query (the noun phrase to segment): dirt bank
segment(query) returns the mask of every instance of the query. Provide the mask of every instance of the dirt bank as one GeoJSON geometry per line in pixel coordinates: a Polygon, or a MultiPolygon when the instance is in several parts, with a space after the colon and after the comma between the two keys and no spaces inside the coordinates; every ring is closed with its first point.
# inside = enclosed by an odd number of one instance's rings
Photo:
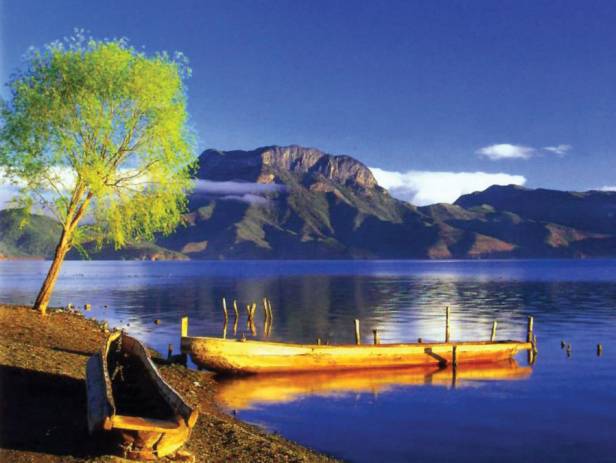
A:
{"type": "MultiPolygon", "coordinates": [[[[99,348],[106,334],[96,322],[68,312],[52,310],[46,318],[26,307],[0,305],[0,446],[0,461],[56,463],[126,461],[105,454],[99,442],[88,437],[86,426],[86,403],[84,374],[86,359],[99,348]]],[[[193,371],[177,365],[160,366],[161,375],[189,402],[200,409],[200,417],[189,442],[184,449],[193,453],[198,462],[333,462],[330,458],[307,449],[276,435],[270,434],[257,427],[239,421],[221,411],[214,399],[216,384],[210,373],[193,371]]]]}

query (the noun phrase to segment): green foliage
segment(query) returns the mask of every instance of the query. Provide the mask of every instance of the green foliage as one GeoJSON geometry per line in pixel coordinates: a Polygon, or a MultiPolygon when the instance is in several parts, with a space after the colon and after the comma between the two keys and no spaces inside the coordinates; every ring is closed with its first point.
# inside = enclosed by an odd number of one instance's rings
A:
{"type": "Polygon", "coordinates": [[[171,57],[165,53],[147,56],[131,47],[123,40],[86,40],[78,30],[75,37],[29,52],[24,69],[12,77],[9,86],[12,95],[0,107],[0,166],[21,189],[21,204],[29,209],[34,200],[56,217],[71,237],[71,246],[94,237],[99,244],[109,240],[119,248],[129,241],[152,239],[155,232],[169,233],[174,230],[186,209],[186,193],[191,187],[190,177],[195,160],[193,152],[193,137],[188,125],[184,80],[191,73],[182,54],[171,57]],[[81,218],[86,218],[87,226],[76,228],[81,218]]]}

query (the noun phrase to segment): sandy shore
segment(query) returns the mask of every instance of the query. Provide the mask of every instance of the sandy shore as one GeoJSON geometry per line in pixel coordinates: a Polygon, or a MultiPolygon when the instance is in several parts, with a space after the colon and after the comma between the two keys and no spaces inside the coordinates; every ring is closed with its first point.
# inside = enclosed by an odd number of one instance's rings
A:
{"type": "MultiPolygon", "coordinates": [[[[63,311],[52,311],[45,318],[27,307],[0,305],[0,446],[0,461],[20,462],[111,462],[124,460],[105,454],[100,442],[88,436],[86,426],[85,364],[88,357],[99,349],[106,334],[96,321],[63,311]]],[[[189,442],[183,449],[192,452],[198,462],[329,462],[334,460],[249,424],[244,423],[223,412],[214,400],[217,385],[209,373],[190,370],[178,365],[162,365],[160,370],[165,379],[189,402],[200,409],[200,417],[189,442]]],[[[162,459],[167,462],[175,460],[162,459]]]]}

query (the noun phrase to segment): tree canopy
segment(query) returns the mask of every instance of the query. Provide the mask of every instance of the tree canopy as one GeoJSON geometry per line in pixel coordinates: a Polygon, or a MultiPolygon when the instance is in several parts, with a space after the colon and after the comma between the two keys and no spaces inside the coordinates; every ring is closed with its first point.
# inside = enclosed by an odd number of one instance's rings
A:
{"type": "Polygon", "coordinates": [[[0,167],[20,188],[20,202],[29,207],[37,203],[62,224],[68,248],[85,239],[96,239],[99,244],[108,241],[120,248],[130,240],[150,240],[156,232],[169,233],[177,226],[186,208],[186,192],[191,186],[191,171],[195,161],[192,133],[189,128],[184,81],[191,73],[182,54],[157,53],[150,56],[131,47],[125,39],[103,40],[86,39],[79,30],[72,38],[29,51],[22,70],[13,75],[9,83],[10,97],[0,107],[0,167]],[[83,218],[87,226],[76,227],[83,218]]]}

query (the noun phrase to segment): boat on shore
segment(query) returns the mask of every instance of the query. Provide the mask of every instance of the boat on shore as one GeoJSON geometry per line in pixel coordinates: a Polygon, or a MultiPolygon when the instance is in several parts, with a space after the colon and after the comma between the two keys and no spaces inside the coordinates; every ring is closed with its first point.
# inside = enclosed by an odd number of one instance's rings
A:
{"type": "Polygon", "coordinates": [[[375,368],[396,368],[433,365],[437,366],[490,363],[511,359],[519,352],[533,349],[533,344],[529,342],[507,340],[501,341],[428,342],[403,344],[313,345],[238,339],[223,339],[219,338],[182,336],[181,341],[182,352],[190,355],[191,360],[199,367],[227,374],[241,374],[343,370],[375,368]]]}
{"type": "Polygon", "coordinates": [[[114,332],[107,338],[100,352],[90,357],[86,369],[86,378],[88,402],[88,428],[90,432],[101,431],[107,432],[120,456],[127,458],[141,460],[152,460],[169,455],[181,447],[188,439],[198,417],[198,411],[189,406],[179,394],[161,377],[145,347],[137,340],[120,332],[114,332]]]}

